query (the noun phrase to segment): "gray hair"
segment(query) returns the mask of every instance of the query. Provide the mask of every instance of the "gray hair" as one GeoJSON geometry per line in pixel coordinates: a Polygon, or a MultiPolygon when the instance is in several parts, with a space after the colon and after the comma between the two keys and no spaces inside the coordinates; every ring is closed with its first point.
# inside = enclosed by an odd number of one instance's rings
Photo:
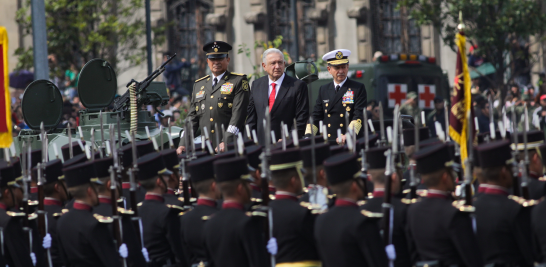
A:
{"type": "Polygon", "coordinates": [[[283,52],[276,48],[270,48],[266,50],[265,50],[262,56],[263,63],[267,64],[266,59],[267,55],[271,54],[272,53],[277,53],[281,55],[284,61],[284,56],[283,52]]]}

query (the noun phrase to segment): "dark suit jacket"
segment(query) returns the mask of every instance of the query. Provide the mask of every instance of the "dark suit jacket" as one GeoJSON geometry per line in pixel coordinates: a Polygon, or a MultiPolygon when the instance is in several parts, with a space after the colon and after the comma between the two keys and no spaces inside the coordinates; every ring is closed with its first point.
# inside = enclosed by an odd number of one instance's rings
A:
{"type": "MultiPolygon", "coordinates": [[[[278,93],[271,111],[271,128],[275,133],[277,139],[281,139],[281,122],[287,123],[288,128],[292,129],[294,119],[296,119],[298,134],[300,137],[304,135],[306,125],[309,118],[309,109],[308,88],[306,83],[295,78],[285,75],[284,79],[280,87],[278,93]]],[[[265,117],[265,111],[269,104],[269,79],[267,75],[254,81],[251,86],[250,101],[248,108],[248,115],[247,122],[252,130],[256,128],[260,145],[264,145],[264,135],[263,120],[265,117]]]]}

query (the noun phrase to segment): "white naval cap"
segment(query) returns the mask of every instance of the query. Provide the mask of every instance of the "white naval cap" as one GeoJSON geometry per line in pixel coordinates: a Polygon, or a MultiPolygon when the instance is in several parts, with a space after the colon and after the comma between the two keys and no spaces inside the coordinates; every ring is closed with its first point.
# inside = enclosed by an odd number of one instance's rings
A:
{"type": "Polygon", "coordinates": [[[325,62],[326,60],[329,65],[338,65],[345,64],[349,63],[348,57],[350,56],[351,52],[350,50],[344,49],[337,49],[339,50],[334,50],[329,52],[325,54],[322,58],[325,62]]]}

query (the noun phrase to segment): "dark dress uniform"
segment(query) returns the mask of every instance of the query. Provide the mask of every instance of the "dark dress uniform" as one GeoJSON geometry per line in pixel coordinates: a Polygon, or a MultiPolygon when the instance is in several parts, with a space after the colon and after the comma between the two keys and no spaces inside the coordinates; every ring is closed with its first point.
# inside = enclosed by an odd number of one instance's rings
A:
{"type": "Polygon", "coordinates": [[[112,220],[97,219],[93,214],[90,206],[77,202],[75,202],[71,210],[59,218],[57,225],[57,229],[59,246],[66,260],[67,266],[102,266],[106,267],[113,266],[120,266],[118,251],[113,241],[112,236],[108,228],[108,223],[112,220]]]}
{"type": "Polygon", "coordinates": [[[166,204],[180,206],[178,207],[183,207],[184,205],[184,203],[179,196],[175,194],[174,190],[169,188],[167,192],[168,193],[163,194],[164,199],[166,204]]]}
{"type": "MultiPolygon", "coordinates": [[[[377,219],[368,216],[361,212],[357,204],[351,200],[338,198],[334,207],[327,212],[321,215],[316,219],[314,236],[315,235],[318,251],[325,266],[349,267],[350,266],[388,266],[388,262],[384,247],[377,224],[377,219]]],[[[331,157],[324,161],[324,165],[328,180],[331,185],[334,185],[354,179],[357,183],[359,178],[353,178],[360,170],[356,155],[351,153],[342,153],[331,157]]]]}
{"type": "Polygon", "coordinates": [[[530,213],[528,208],[524,208],[521,204],[508,197],[508,191],[498,189],[488,188],[478,196],[474,204],[476,208],[477,235],[479,244],[486,264],[494,263],[503,264],[507,264],[507,266],[533,266],[532,233],[530,226],[530,213]]]}
{"type": "MultiPolygon", "coordinates": [[[[226,71],[213,87],[213,78],[210,74],[195,81],[191,97],[191,103],[189,116],[194,134],[206,127],[210,137],[213,147],[217,147],[215,134],[218,134],[220,142],[229,143],[233,141],[238,132],[243,131],[245,122],[247,115],[247,107],[249,103],[249,84],[246,75],[232,72],[226,71]],[[224,137],[221,128],[222,123],[226,131],[226,137],[224,137]],[[217,124],[219,133],[215,133],[215,124],[217,124]]],[[[216,41],[204,45],[203,49],[207,54],[207,58],[212,58],[227,57],[228,53],[231,49],[231,45],[220,41],[216,41]]],[[[185,146],[185,138],[181,137],[180,146],[185,146]]]]}
{"type": "Polygon", "coordinates": [[[305,262],[308,264],[314,263],[318,265],[320,262],[314,237],[314,225],[316,215],[313,215],[309,209],[302,206],[298,203],[297,197],[276,192],[275,199],[270,204],[273,216],[273,236],[277,239],[278,250],[276,256],[276,263],[286,263],[305,262]]]}
{"type": "Polygon", "coordinates": [[[7,265],[17,267],[22,267],[33,266],[30,256],[30,252],[28,248],[28,239],[25,238],[26,234],[23,230],[22,225],[22,221],[24,217],[24,213],[15,213],[10,211],[6,211],[6,206],[2,203],[0,203],[0,231],[3,237],[3,241],[0,244],[3,250],[3,254],[0,255],[0,263],[2,267],[7,265]]]}
{"type": "MultiPolygon", "coordinates": [[[[219,210],[215,199],[200,197],[197,201],[197,206],[192,210],[185,213],[180,217],[182,240],[190,266],[195,266],[200,264],[211,267],[212,263],[209,258],[205,245],[204,232],[204,226],[208,219],[219,210]]],[[[191,181],[195,183],[215,179],[213,161],[214,163],[215,157],[213,156],[208,156],[191,161],[188,166],[191,181]]]]}
{"type": "Polygon", "coordinates": [[[52,260],[53,266],[63,266],[63,261],[59,251],[59,248],[57,242],[57,222],[58,218],[62,215],[63,210],[63,206],[61,201],[54,199],[48,198],[44,198],[44,209],[47,214],[47,218],[48,228],[47,230],[50,235],[52,240],[51,243],[50,252],[52,260]]]}
{"type": "Polygon", "coordinates": [[[546,262],[546,224],[544,223],[546,220],[546,201],[542,201],[542,202],[535,206],[532,211],[532,228],[534,232],[538,244],[539,262],[546,262]]]}
{"type": "Polygon", "coordinates": [[[441,194],[434,194],[429,192],[426,197],[421,198],[419,202],[411,205],[408,210],[407,218],[410,240],[414,242],[418,256],[420,261],[439,261],[440,266],[458,265],[459,266],[483,266],[481,255],[472,227],[472,222],[468,214],[462,212],[452,205],[452,201],[447,195],[441,194]]]}
{"type": "MultiPolygon", "coordinates": [[[[142,266],[140,267],[145,267],[146,263],[144,257],[141,252],[142,248],[140,241],[140,234],[135,228],[133,224],[132,217],[133,212],[125,210],[122,208],[118,208],[118,213],[121,219],[122,235],[122,241],[126,244],[128,251],[128,256],[126,259],[128,266],[133,267],[142,266]]],[[[111,202],[110,198],[99,197],[99,205],[93,208],[93,212],[99,215],[107,217],[112,217],[112,209],[111,202]]],[[[109,230],[115,238],[113,230],[113,224],[108,224],[109,230]]]]}
{"type": "MultiPolygon", "coordinates": [[[[223,201],[222,210],[215,213],[204,225],[204,237],[207,250],[211,261],[214,266],[233,267],[270,266],[266,249],[266,243],[263,236],[263,220],[257,216],[248,215],[245,213],[243,204],[232,201],[223,201]]],[[[238,180],[240,179],[248,181],[248,164],[245,157],[237,157],[218,160],[214,162],[214,170],[216,174],[217,183],[221,186],[222,182],[238,180]]]]}
{"type": "MultiPolygon", "coordinates": [[[[314,126],[307,125],[306,135],[311,133],[311,131],[318,132],[318,127],[320,127],[319,121],[323,121],[323,125],[327,126],[328,141],[332,144],[336,144],[337,133],[337,129],[341,129],[343,135],[347,128],[346,111],[349,115],[349,126],[354,127],[358,137],[363,136],[361,129],[364,118],[362,111],[366,109],[367,101],[367,93],[364,84],[351,80],[347,77],[341,86],[337,88],[333,81],[320,87],[319,92],[312,115],[314,126]]],[[[327,61],[328,65],[336,66],[350,63],[348,57],[352,52],[345,49],[341,49],[328,52],[323,56],[323,60],[327,61]]]]}
{"type": "MultiPolygon", "coordinates": [[[[132,207],[131,203],[130,184],[129,182],[123,182],[122,185],[122,196],[123,202],[119,205],[126,209],[131,209],[132,207]]],[[[144,199],[146,194],[146,191],[137,184],[136,190],[135,191],[135,195],[137,202],[137,203],[141,203],[144,199]]]]}
{"type": "MultiPolygon", "coordinates": [[[[75,201],[71,210],[60,217],[57,222],[57,236],[59,249],[65,261],[66,266],[82,267],[87,266],[91,267],[102,266],[106,267],[115,266],[120,266],[118,250],[115,245],[107,224],[112,222],[111,218],[93,215],[92,207],[81,202],[75,201]]],[[[76,164],[64,169],[65,179],[68,188],[94,183],[102,184],[100,181],[91,179],[97,177],[95,171],[93,162],[83,162],[85,163],[76,164]]]]}
{"type": "Polygon", "coordinates": [[[216,201],[207,199],[199,198],[197,201],[197,206],[180,217],[181,223],[181,229],[183,245],[188,253],[187,257],[189,258],[190,266],[198,264],[202,262],[207,266],[211,267],[212,263],[209,259],[205,245],[204,234],[204,226],[208,219],[219,210],[216,206],[216,201]]]}
{"type": "Polygon", "coordinates": [[[529,172],[528,186],[530,199],[538,200],[539,199],[546,195],[546,181],[542,180],[541,181],[541,176],[533,172],[529,172]]]}
{"type": "MultiPolygon", "coordinates": [[[[320,86],[318,97],[315,104],[314,109],[312,114],[315,132],[318,132],[319,121],[323,120],[323,125],[327,126],[328,139],[331,144],[336,144],[337,133],[337,129],[341,129],[343,135],[347,130],[345,116],[348,111],[350,125],[354,125],[358,133],[356,137],[360,137],[364,134],[361,130],[363,118],[363,111],[366,107],[367,99],[367,94],[364,84],[352,80],[348,78],[337,93],[333,82],[320,86]]],[[[310,134],[311,126],[307,125],[306,134],[310,134]]]]}
{"type": "MultiPolygon", "coordinates": [[[[406,221],[407,205],[401,202],[400,198],[392,197],[391,201],[393,206],[393,225],[392,240],[396,253],[396,258],[394,262],[394,267],[400,267],[411,266],[412,261],[411,252],[408,243],[406,227],[407,223],[406,221]]],[[[382,206],[384,199],[384,191],[376,191],[373,192],[373,197],[367,200],[365,204],[360,207],[361,209],[376,213],[382,213],[382,206]]],[[[383,222],[381,218],[378,225],[380,228],[383,222]]]]}
{"type": "MultiPolygon", "coordinates": [[[[420,266],[467,266],[483,266],[482,256],[472,226],[471,216],[454,205],[449,193],[433,189],[429,189],[426,196],[422,197],[418,202],[409,206],[407,214],[407,222],[410,244],[416,248],[420,266]]],[[[413,155],[417,165],[417,173],[423,175],[432,173],[442,170],[451,159],[448,145],[442,144],[429,146],[420,150],[413,155]]]]}

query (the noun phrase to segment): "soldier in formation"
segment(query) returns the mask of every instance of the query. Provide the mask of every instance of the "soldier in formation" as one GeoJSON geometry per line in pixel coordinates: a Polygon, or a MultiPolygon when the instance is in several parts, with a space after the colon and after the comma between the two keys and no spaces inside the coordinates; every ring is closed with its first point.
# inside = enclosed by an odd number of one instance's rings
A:
{"type": "MultiPolygon", "coordinates": [[[[48,160],[46,152],[39,149],[0,162],[0,265],[21,267],[36,266],[149,266],[153,267],[274,266],[367,266],[374,267],[397,266],[539,266],[546,263],[546,237],[543,160],[546,149],[543,131],[525,131],[510,135],[500,133],[483,138],[478,137],[464,177],[457,172],[455,162],[461,162],[456,145],[443,137],[429,136],[429,131],[414,116],[417,126],[395,113],[394,120],[375,124],[375,134],[360,120],[356,105],[364,96],[346,78],[339,82],[341,88],[354,90],[354,103],[325,98],[318,103],[351,108],[349,125],[344,121],[319,130],[320,120],[326,121],[327,116],[313,118],[308,137],[299,136],[297,127],[277,145],[266,133],[271,132],[271,124],[263,123],[264,135],[242,138],[240,118],[248,90],[245,77],[221,70],[230,47],[220,42],[212,43],[208,48],[213,75],[197,81],[192,96],[192,132],[202,131],[205,120],[224,120],[231,130],[220,136],[217,145],[213,134],[204,141],[219,149],[177,156],[176,150],[155,148],[151,141],[133,141],[107,153],[91,151],[89,159],[83,150],[76,149],[62,161],[57,159],[48,160]],[[341,128],[343,135],[333,147],[331,134],[341,128]],[[213,88],[214,77],[224,83],[213,88]],[[226,105],[234,110],[213,111],[226,105]]],[[[343,65],[349,52],[336,50],[330,67],[343,65]]],[[[215,129],[207,122],[207,132],[215,129]]],[[[182,147],[192,147],[192,139],[182,147]]]]}

